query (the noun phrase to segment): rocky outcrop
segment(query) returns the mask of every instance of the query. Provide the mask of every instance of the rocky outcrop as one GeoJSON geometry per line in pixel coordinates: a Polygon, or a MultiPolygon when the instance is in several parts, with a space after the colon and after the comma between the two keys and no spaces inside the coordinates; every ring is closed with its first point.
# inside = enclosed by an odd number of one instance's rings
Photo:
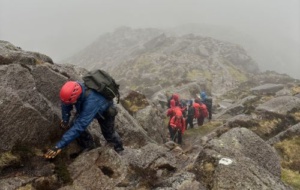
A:
{"type": "Polygon", "coordinates": [[[270,100],[260,105],[256,108],[257,111],[264,112],[271,112],[285,115],[286,114],[292,110],[300,106],[300,99],[296,97],[290,96],[280,96],[282,97],[277,97],[270,100]]]}
{"type": "MultiPolygon", "coordinates": [[[[193,69],[201,65],[201,69],[211,69],[202,57],[209,57],[208,53],[216,52],[214,43],[221,45],[220,42],[190,35],[177,39],[162,35],[146,46],[157,52],[141,56],[140,58],[152,58],[146,61],[149,69],[159,70],[168,69],[170,65],[176,68],[171,75],[165,76],[160,73],[161,78],[166,77],[164,82],[150,98],[131,91],[136,95],[126,100],[126,96],[122,96],[123,102],[130,101],[134,103],[124,109],[123,104],[117,104],[118,113],[115,126],[124,143],[125,150],[119,154],[114,151],[110,144],[105,141],[97,123],[93,122],[88,129],[92,134],[98,147],[78,155],[76,142],[71,143],[56,159],[50,162],[43,158],[44,150],[53,145],[64,133],[57,127],[60,121],[60,103],[57,95],[62,84],[68,80],[80,80],[87,70],[66,64],[58,65],[43,56],[34,56],[33,60],[21,58],[32,54],[4,42],[0,42],[0,78],[2,82],[0,86],[0,120],[2,131],[0,135],[0,186],[4,189],[59,189],[63,190],[80,189],[226,189],[291,189],[279,179],[281,174],[280,156],[271,145],[280,139],[293,140],[288,131],[297,132],[299,127],[290,127],[300,122],[297,96],[277,96],[251,95],[249,89],[259,85],[261,81],[273,80],[274,72],[267,80],[262,73],[255,80],[242,84],[242,88],[236,89],[227,94],[232,98],[231,106],[216,109],[216,112],[222,112],[231,117],[213,117],[212,121],[199,128],[207,132],[196,133],[197,127],[184,133],[184,144],[180,146],[171,141],[167,142],[165,115],[167,98],[166,94],[176,92],[180,94],[182,99],[196,98],[200,90],[212,88],[213,93],[216,84],[221,84],[219,78],[210,83],[205,83],[211,79],[194,71],[187,74],[178,74],[183,69],[188,72],[181,64],[193,60],[188,58],[192,50],[198,53],[201,57],[195,58],[202,64],[196,65],[193,69]],[[200,42],[213,42],[210,47],[205,45],[198,49],[193,49],[194,45],[201,45],[200,42]],[[168,81],[172,79],[172,75],[177,76],[175,85],[167,85],[168,81]],[[215,130],[208,134],[207,127],[215,122],[215,130]],[[187,77],[196,73],[197,77],[193,78],[187,77]],[[182,53],[175,54],[180,49],[182,53]],[[264,141],[274,138],[268,142],[264,141]]],[[[145,74],[136,76],[135,80],[144,78],[140,85],[155,82],[159,77],[153,79],[146,69],[137,67],[141,60],[136,59],[132,66],[132,72],[127,71],[127,76],[134,76],[136,69],[145,74]]],[[[283,86],[293,94],[297,94],[297,84],[283,86]]],[[[223,68],[220,57],[214,56],[211,64],[223,68]]],[[[219,94],[212,94],[216,105],[221,101],[219,94]]],[[[226,72],[225,76],[229,76],[236,85],[231,74],[226,72]]],[[[242,56],[245,63],[250,60],[242,56]]],[[[287,84],[279,80],[277,84],[287,84]]],[[[298,163],[294,161],[290,168],[298,163]]],[[[224,94],[223,100],[229,98],[224,94]]],[[[291,81],[285,76],[284,80],[291,81]]],[[[230,88],[225,87],[222,91],[230,88]]]]}
{"type": "MultiPolygon", "coordinates": [[[[259,71],[258,67],[254,60],[249,56],[243,48],[237,45],[207,37],[197,36],[191,34],[178,37],[167,35],[162,31],[154,29],[132,29],[124,27],[118,29],[112,33],[104,35],[88,47],[69,59],[70,61],[88,69],[99,68],[107,70],[122,84],[129,84],[125,86],[131,90],[140,91],[149,98],[158,91],[173,86],[178,86],[195,82],[199,85],[206,84],[209,89],[201,88],[201,90],[205,90],[215,94],[221,94],[236,87],[241,82],[246,81],[248,77],[248,73],[255,73],[259,71]]],[[[122,85],[120,89],[124,90],[125,85],[122,85]]]]}
{"type": "Polygon", "coordinates": [[[244,128],[234,129],[220,136],[220,138],[209,141],[202,152],[200,152],[194,164],[193,171],[196,175],[198,180],[207,185],[211,189],[247,189],[251,188],[256,189],[290,189],[280,181],[280,161],[279,157],[271,146],[270,146],[255,134],[244,128]]]}
{"type": "Polygon", "coordinates": [[[254,94],[274,94],[279,91],[283,89],[284,87],[284,85],[280,84],[266,84],[250,89],[254,94]]]}

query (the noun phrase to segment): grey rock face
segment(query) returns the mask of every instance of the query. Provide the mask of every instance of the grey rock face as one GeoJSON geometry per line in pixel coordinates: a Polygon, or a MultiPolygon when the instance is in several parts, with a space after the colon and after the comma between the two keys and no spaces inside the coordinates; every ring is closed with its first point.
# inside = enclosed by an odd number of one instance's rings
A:
{"type": "MultiPolygon", "coordinates": [[[[11,151],[15,145],[25,144],[35,150],[31,155],[36,159],[26,158],[34,164],[29,166],[34,172],[24,173],[13,173],[0,179],[0,186],[6,189],[31,188],[42,189],[39,185],[47,184],[53,189],[67,190],[80,189],[114,189],[118,190],[131,189],[247,189],[291,189],[280,180],[280,163],[279,156],[270,145],[298,133],[298,124],[291,127],[283,126],[288,129],[266,142],[249,130],[244,128],[235,128],[230,130],[229,123],[237,121],[241,127],[245,124],[251,125],[261,111],[274,112],[284,115],[292,110],[296,121],[300,98],[293,96],[283,96],[274,98],[257,107],[256,113],[241,115],[237,114],[245,112],[243,105],[255,100],[256,96],[245,96],[239,100],[234,100],[233,104],[226,113],[232,118],[223,120],[223,125],[217,127],[221,132],[214,131],[200,139],[201,135],[192,137],[189,142],[194,144],[187,146],[179,146],[173,142],[169,142],[163,145],[165,132],[164,116],[166,100],[164,96],[166,91],[179,93],[182,98],[189,98],[193,95],[198,95],[200,90],[206,89],[205,84],[211,80],[203,80],[203,76],[196,72],[197,76],[195,81],[177,78],[175,86],[164,84],[151,97],[149,106],[136,112],[132,117],[120,104],[117,106],[119,113],[116,118],[116,129],[123,141],[125,150],[118,155],[103,138],[98,124],[94,122],[89,129],[99,142],[100,147],[81,154],[76,159],[68,159],[64,157],[57,157],[59,161],[65,159],[73,184],[58,184],[59,176],[55,170],[56,163],[41,162],[43,149],[47,146],[52,146],[54,142],[60,138],[63,132],[57,127],[60,120],[60,105],[58,94],[61,85],[67,80],[80,80],[87,70],[68,65],[56,65],[42,55],[24,51],[8,43],[0,42],[0,123],[1,127],[0,138],[0,161],[6,158],[4,154],[11,151]]],[[[170,80],[172,75],[183,77],[186,75],[176,75],[181,70],[196,69],[200,64],[202,69],[213,70],[220,67],[229,77],[229,82],[235,83],[229,72],[230,68],[223,67],[217,54],[206,60],[196,59],[190,63],[190,68],[183,68],[182,64],[187,63],[187,53],[196,52],[202,57],[208,58],[210,53],[216,52],[218,45],[227,46],[215,40],[191,35],[176,39],[162,35],[148,46],[154,49],[161,48],[158,52],[141,58],[156,58],[150,61],[161,68],[160,62],[166,62],[162,67],[167,69],[171,66],[176,66],[175,72],[165,76],[160,73],[159,74],[170,80]],[[201,43],[191,42],[196,39],[201,40],[204,44],[205,50],[198,51],[201,43]],[[179,55],[173,54],[181,48],[184,53],[179,55]],[[161,51],[165,54],[156,56],[161,51]]],[[[164,77],[152,78],[152,74],[146,73],[147,82],[154,82],[164,77]]],[[[249,64],[248,59],[239,52],[235,62],[239,60],[249,64]]],[[[215,87],[223,83],[219,77],[214,76],[214,80],[211,84],[215,87]]],[[[0,168],[2,173],[9,165],[4,163],[0,168]]],[[[231,49],[222,49],[222,54],[231,53],[231,49]]],[[[58,156],[68,156],[69,148],[58,156]]],[[[121,30],[119,34],[127,36],[129,31],[121,30]]],[[[122,41],[122,44],[136,44],[132,41],[122,41]]],[[[135,72],[126,72],[129,77],[135,72]]],[[[137,75],[134,80],[138,80],[141,75],[137,75]]],[[[225,87],[220,92],[230,88],[225,87]]],[[[137,56],[142,52],[135,52],[137,56]]],[[[141,45],[139,49],[146,48],[141,45]]]]}
{"type": "Polygon", "coordinates": [[[9,64],[14,62],[19,63],[24,63],[27,65],[34,65],[40,63],[46,62],[54,64],[51,58],[45,55],[38,53],[34,52],[22,51],[20,47],[17,47],[6,41],[4,41],[0,40],[0,65],[4,65],[9,64]]]}
{"type": "Polygon", "coordinates": [[[270,145],[272,145],[278,142],[282,141],[286,139],[288,139],[299,136],[300,134],[300,123],[297,124],[292,126],[286,130],[278,134],[272,138],[267,141],[270,145]]]}
{"type": "Polygon", "coordinates": [[[272,112],[280,114],[287,114],[287,112],[293,110],[291,109],[296,108],[300,106],[300,99],[296,97],[292,96],[280,96],[282,97],[277,97],[270,100],[258,106],[256,109],[258,112],[269,111],[267,112],[272,112]]]}
{"type": "Polygon", "coordinates": [[[199,155],[194,164],[194,171],[197,176],[197,179],[212,189],[257,189],[290,189],[280,181],[280,161],[278,156],[271,146],[266,143],[259,137],[247,129],[243,128],[235,128],[224,134],[218,139],[211,140],[199,155]]]}
{"type": "Polygon", "coordinates": [[[151,106],[147,106],[147,107],[143,109],[138,111],[135,115],[135,118],[143,128],[146,132],[147,131],[148,136],[155,140],[156,142],[161,144],[165,142],[166,142],[167,136],[169,135],[168,132],[167,127],[164,122],[164,119],[160,113],[156,109],[151,106]]]}
{"type": "Polygon", "coordinates": [[[284,87],[284,85],[280,84],[263,84],[265,85],[258,86],[254,88],[250,89],[254,94],[274,94],[279,91],[283,89],[284,87]]]}

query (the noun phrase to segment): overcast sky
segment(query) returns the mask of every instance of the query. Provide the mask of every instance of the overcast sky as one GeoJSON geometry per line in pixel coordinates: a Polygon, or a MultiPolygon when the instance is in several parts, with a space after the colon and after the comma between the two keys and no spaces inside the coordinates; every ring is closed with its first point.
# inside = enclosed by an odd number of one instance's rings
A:
{"type": "Polygon", "coordinates": [[[241,31],[268,36],[289,40],[296,43],[300,44],[300,0],[179,0],[88,0],[0,0],[0,39],[8,41],[25,50],[36,51],[49,55],[54,61],[58,61],[72,55],[92,42],[102,34],[107,32],[111,32],[116,28],[120,26],[129,26],[135,28],[156,27],[165,28],[187,23],[203,23],[207,24],[229,26],[241,31]]]}

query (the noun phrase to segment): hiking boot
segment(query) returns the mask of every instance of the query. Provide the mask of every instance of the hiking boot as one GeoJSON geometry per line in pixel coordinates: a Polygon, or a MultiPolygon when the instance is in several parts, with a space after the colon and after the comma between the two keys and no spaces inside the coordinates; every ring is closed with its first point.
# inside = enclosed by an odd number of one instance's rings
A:
{"type": "Polygon", "coordinates": [[[119,146],[117,147],[115,147],[114,150],[118,153],[122,152],[124,149],[123,147],[119,146]]]}

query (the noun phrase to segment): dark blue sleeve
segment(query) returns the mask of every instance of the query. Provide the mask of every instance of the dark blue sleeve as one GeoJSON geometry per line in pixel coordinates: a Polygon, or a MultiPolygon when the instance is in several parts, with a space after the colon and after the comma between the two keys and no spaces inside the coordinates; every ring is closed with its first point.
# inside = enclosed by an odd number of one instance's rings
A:
{"type": "Polygon", "coordinates": [[[98,112],[103,112],[107,107],[109,103],[108,101],[103,98],[99,98],[94,96],[94,97],[89,98],[88,100],[84,102],[83,107],[80,113],[74,122],[73,126],[64,134],[62,138],[56,145],[56,147],[60,148],[60,149],[65,147],[66,146],[75,139],[87,128],[94,118],[98,112]]]}
{"type": "Polygon", "coordinates": [[[73,108],[73,105],[67,105],[63,103],[62,102],[61,106],[62,120],[66,123],[68,123],[71,115],[70,113],[73,108]]]}

